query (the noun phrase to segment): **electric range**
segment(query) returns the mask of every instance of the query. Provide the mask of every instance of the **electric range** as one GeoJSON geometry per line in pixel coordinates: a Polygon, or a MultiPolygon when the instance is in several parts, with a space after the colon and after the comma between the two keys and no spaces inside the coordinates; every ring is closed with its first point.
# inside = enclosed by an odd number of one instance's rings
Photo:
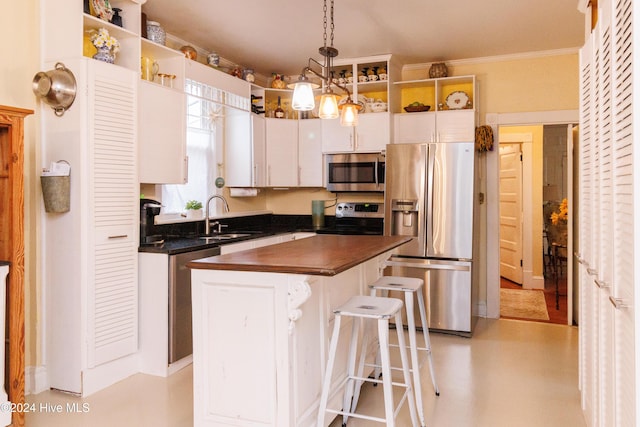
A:
{"type": "Polygon", "coordinates": [[[341,202],[336,205],[335,220],[334,226],[318,229],[315,233],[322,234],[361,235],[382,235],[384,228],[384,203],[341,202]]]}

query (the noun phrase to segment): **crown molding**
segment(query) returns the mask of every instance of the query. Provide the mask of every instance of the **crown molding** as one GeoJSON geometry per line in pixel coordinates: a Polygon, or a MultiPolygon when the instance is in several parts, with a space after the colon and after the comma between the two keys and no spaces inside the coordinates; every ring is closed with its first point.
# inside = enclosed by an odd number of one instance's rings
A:
{"type": "Polygon", "coordinates": [[[532,52],[526,52],[513,54],[474,58],[444,61],[436,61],[427,63],[405,64],[402,68],[403,71],[416,70],[421,70],[429,67],[435,62],[445,62],[448,66],[481,64],[495,62],[504,62],[518,60],[567,55],[578,54],[579,50],[579,46],[574,48],[570,48],[532,52]]]}

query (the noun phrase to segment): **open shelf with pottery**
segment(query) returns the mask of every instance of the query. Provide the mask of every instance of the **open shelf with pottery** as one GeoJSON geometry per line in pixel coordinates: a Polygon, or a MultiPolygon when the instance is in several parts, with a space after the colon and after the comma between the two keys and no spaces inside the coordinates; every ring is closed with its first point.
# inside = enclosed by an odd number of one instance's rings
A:
{"type": "Polygon", "coordinates": [[[467,109],[475,110],[476,88],[475,76],[471,75],[467,76],[459,76],[401,81],[394,82],[400,89],[400,108],[393,111],[397,113],[406,113],[405,107],[417,102],[430,107],[428,111],[460,110],[467,109]]]}

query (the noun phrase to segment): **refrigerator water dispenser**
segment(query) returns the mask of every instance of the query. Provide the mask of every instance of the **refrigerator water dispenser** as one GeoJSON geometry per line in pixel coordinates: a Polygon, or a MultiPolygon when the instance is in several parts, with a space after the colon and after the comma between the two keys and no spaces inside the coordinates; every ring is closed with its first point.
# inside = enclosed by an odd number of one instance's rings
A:
{"type": "Polygon", "coordinates": [[[392,199],[392,234],[395,235],[410,236],[417,237],[419,229],[418,213],[418,200],[404,200],[392,199]]]}

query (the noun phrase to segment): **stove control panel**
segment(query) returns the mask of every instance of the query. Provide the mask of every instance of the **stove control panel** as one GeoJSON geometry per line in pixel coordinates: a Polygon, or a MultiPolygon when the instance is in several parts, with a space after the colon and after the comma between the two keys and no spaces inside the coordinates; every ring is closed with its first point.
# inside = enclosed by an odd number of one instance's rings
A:
{"type": "Polygon", "coordinates": [[[336,205],[336,218],[344,218],[348,217],[363,218],[384,218],[384,203],[342,202],[336,205]]]}

